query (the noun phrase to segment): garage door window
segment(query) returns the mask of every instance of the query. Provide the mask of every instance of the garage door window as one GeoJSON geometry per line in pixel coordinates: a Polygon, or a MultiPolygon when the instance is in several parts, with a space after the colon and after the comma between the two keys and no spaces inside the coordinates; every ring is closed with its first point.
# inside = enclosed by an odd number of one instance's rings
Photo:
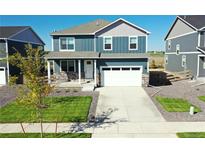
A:
{"type": "Polygon", "coordinates": [[[121,69],[119,68],[112,68],[113,71],[119,71],[121,69]]]}
{"type": "Polygon", "coordinates": [[[132,70],[140,70],[140,68],[132,68],[132,70]]]}
{"type": "Polygon", "coordinates": [[[122,71],[127,71],[131,69],[129,68],[125,68],[127,67],[123,68],[122,67],[122,71]]]}

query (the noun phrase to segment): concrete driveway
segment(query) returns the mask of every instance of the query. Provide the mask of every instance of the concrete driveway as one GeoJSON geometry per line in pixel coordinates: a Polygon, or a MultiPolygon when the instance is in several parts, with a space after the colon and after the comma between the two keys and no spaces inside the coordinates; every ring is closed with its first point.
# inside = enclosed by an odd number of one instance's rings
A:
{"type": "Polygon", "coordinates": [[[142,87],[104,87],[97,89],[100,93],[97,109],[97,116],[98,116],[102,115],[107,116],[107,121],[124,122],[160,122],[165,121],[158,110],[157,109],[152,101],[142,87]]]}

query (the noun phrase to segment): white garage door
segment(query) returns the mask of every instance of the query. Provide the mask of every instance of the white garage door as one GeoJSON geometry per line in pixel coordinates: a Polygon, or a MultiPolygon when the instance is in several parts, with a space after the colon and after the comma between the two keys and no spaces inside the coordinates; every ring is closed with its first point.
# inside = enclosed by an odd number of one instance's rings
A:
{"type": "Polygon", "coordinates": [[[0,85],[5,85],[6,83],[6,72],[5,67],[0,67],[0,85]]]}
{"type": "Polygon", "coordinates": [[[142,84],[142,67],[140,66],[136,67],[138,66],[128,67],[129,66],[123,67],[118,67],[114,66],[112,67],[102,67],[101,70],[101,82],[103,86],[141,86],[142,84]]]}

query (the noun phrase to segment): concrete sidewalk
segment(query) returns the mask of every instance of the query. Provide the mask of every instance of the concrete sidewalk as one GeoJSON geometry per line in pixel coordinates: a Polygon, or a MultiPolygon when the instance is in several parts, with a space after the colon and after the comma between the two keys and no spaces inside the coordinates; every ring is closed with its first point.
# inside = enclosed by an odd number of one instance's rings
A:
{"type": "MultiPolygon", "coordinates": [[[[101,124],[95,123],[59,123],[58,126],[58,132],[70,132],[83,133],[81,132],[88,133],[92,133],[92,137],[96,138],[97,137],[106,137],[110,138],[117,137],[140,137],[142,138],[147,137],[152,138],[156,138],[167,137],[165,138],[176,137],[176,132],[198,132],[205,131],[205,122],[147,122],[127,123],[127,122],[112,124],[114,123],[106,123],[101,124]]],[[[0,124],[0,133],[13,133],[22,132],[22,130],[20,124],[0,124]]],[[[40,125],[41,124],[37,123],[32,124],[27,123],[23,124],[26,132],[40,132],[40,125]]],[[[48,132],[50,133],[55,132],[56,123],[43,123],[43,126],[44,132],[48,132]]]]}

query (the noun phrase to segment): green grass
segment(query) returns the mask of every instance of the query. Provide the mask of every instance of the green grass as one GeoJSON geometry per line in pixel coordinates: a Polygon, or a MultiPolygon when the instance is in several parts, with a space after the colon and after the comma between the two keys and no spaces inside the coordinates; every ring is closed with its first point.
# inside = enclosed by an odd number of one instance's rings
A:
{"type": "MultiPolygon", "coordinates": [[[[43,133],[43,138],[91,138],[91,134],[89,133],[56,133],[58,134],[52,133],[43,133]]],[[[25,133],[27,134],[19,133],[0,133],[0,138],[41,138],[41,134],[39,133],[25,133]]]]}
{"type": "Polygon", "coordinates": [[[180,138],[205,138],[205,132],[179,132],[181,133],[177,133],[177,136],[180,138]]]}
{"type": "MultiPolygon", "coordinates": [[[[90,106],[92,99],[92,97],[88,96],[78,96],[74,97],[49,97],[45,98],[45,102],[48,106],[48,108],[43,109],[42,114],[43,112],[43,122],[57,122],[55,121],[62,122],[86,122],[87,120],[88,115],[90,106]]],[[[15,102],[14,102],[7,105],[2,108],[0,108],[0,123],[13,123],[24,122],[26,123],[39,122],[34,108],[32,107],[26,107],[15,102]]]]}
{"type": "Polygon", "coordinates": [[[198,98],[202,101],[204,101],[205,103],[205,96],[199,96],[198,98]]]}
{"type": "Polygon", "coordinates": [[[190,108],[190,106],[194,106],[195,108],[195,110],[193,111],[197,112],[201,112],[201,109],[200,108],[193,105],[186,100],[178,98],[168,98],[157,96],[156,99],[162,106],[166,111],[171,112],[189,112],[190,108]]]}

